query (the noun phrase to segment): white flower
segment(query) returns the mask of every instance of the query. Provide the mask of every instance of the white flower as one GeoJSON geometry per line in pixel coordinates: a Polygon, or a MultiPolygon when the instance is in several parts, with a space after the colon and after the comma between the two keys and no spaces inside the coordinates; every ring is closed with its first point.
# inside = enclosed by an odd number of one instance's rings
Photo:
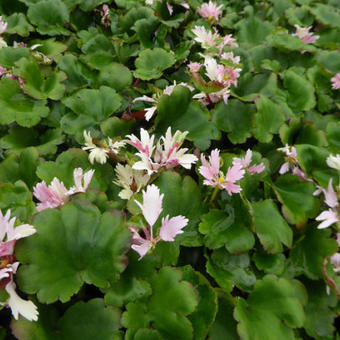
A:
{"type": "Polygon", "coordinates": [[[8,305],[11,309],[13,317],[17,320],[19,314],[23,316],[25,318],[30,321],[37,321],[39,312],[38,312],[37,308],[33,302],[24,300],[19,296],[18,295],[15,290],[16,286],[14,282],[13,281],[8,284],[7,284],[5,288],[8,294],[9,294],[9,298],[7,302],[8,305]]]}
{"type": "Polygon", "coordinates": [[[134,193],[140,191],[148,182],[151,177],[143,172],[145,171],[136,170],[131,168],[131,166],[127,165],[124,166],[120,164],[117,164],[115,171],[117,175],[117,180],[113,181],[113,182],[124,189],[119,193],[119,197],[129,200],[134,193]]]}
{"type": "Polygon", "coordinates": [[[324,221],[317,226],[318,229],[323,229],[328,227],[337,222],[339,222],[339,219],[336,213],[336,212],[331,209],[324,211],[319,215],[316,218],[317,221],[324,221]]]}
{"type": "Polygon", "coordinates": [[[125,145],[125,142],[121,141],[119,141],[113,142],[111,138],[108,138],[108,142],[104,141],[102,146],[100,147],[93,143],[93,140],[91,136],[90,132],[84,131],[85,147],[82,147],[83,150],[90,150],[89,156],[89,160],[92,165],[95,161],[101,164],[105,164],[109,155],[110,152],[117,153],[119,152],[119,149],[125,145]]]}
{"type": "Polygon", "coordinates": [[[335,169],[340,171],[340,154],[335,155],[337,156],[331,155],[329,156],[326,161],[328,166],[335,169]]]}
{"type": "Polygon", "coordinates": [[[1,37],[0,38],[0,49],[8,46],[5,40],[1,37]]]}
{"type": "Polygon", "coordinates": [[[208,48],[212,47],[216,47],[216,41],[219,37],[220,36],[216,33],[212,33],[211,31],[207,31],[204,26],[195,26],[195,28],[191,31],[197,36],[193,39],[197,42],[201,43],[203,48],[207,49],[208,48]]]}

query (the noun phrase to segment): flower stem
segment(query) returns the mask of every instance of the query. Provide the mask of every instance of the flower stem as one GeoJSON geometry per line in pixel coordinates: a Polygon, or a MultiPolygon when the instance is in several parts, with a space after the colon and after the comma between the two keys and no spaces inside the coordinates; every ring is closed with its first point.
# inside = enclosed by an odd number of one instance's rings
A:
{"type": "Polygon", "coordinates": [[[216,185],[209,201],[209,205],[211,205],[214,201],[215,200],[217,195],[220,190],[221,189],[217,186],[216,185]]]}

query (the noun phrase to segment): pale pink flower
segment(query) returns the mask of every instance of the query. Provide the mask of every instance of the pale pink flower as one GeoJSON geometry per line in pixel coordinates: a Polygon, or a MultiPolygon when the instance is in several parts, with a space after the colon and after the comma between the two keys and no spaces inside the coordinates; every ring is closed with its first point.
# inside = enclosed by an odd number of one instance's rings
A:
{"type": "Polygon", "coordinates": [[[323,192],[325,197],[325,201],[324,201],[330,208],[334,208],[338,207],[338,200],[335,192],[333,188],[332,181],[332,177],[329,181],[328,188],[328,190],[323,189],[323,192]]]}
{"type": "Polygon", "coordinates": [[[317,221],[324,221],[317,226],[318,229],[323,229],[328,227],[337,222],[339,222],[339,219],[336,212],[331,209],[324,211],[319,215],[316,218],[317,221]]]}
{"type": "Polygon", "coordinates": [[[213,18],[217,21],[218,21],[220,16],[222,16],[222,12],[221,10],[223,6],[224,5],[217,6],[217,4],[211,1],[208,2],[210,3],[203,3],[200,8],[197,9],[198,14],[207,19],[213,18]]]}
{"type": "Polygon", "coordinates": [[[62,182],[61,182],[55,177],[49,186],[46,185],[45,181],[38,183],[33,189],[33,194],[41,203],[38,204],[37,207],[38,212],[50,208],[55,208],[60,206],[67,202],[69,198],[68,191],[62,182]]]}
{"type": "Polygon", "coordinates": [[[207,161],[204,155],[205,154],[201,154],[201,160],[202,164],[199,170],[200,173],[205,179],[203,183],[206,185],[215,186],[215,185],[219,185],[219,180],[220,166],[221,160],[219,155],[219,151],[220,150],[216,149],[211,152],[211,154],[209,157],[209,161],[207,161]]]}
{"type": "Polygon", "coordinates": [[[90,170],[84,174],[82,168],[75,168],[73,173],[75,186],[74,186],[67,190],[64,184],[59,179],[55,177],[52,181],[48,187],[44,181],[37,184],[33,189],[33,195],[41,202],[37,206],[38,213],[39,212],[49,208],[56,208],[68,202],[70,196],[76,193],[84,192],[86,191],[94,173],[94,170],[90,170]]]}
{"type": "Polygon", "coordinates": [[[165,135],[160,138],[157,143],[156,150],[153,144],[154,140],[154,136],[150,137],[147,131],[141,128],[141,141],[136,136],[132,135],[127,136],[130,140],[126,142],[132,145],[140,151],[136,155],[141,159],[134,164],[132,168],[138,170],[146,170],[149,175],[163,167],[168,169],[180,165],[186,169],[190,169],[192,164],[193,164],[197,161],[197,157],[192,154],[187,154],[187,148],[180,148],[188,132],[181,133],[179,130],[172,136],[171,131],[171,127],[169,127],[165,135]]]}
{"type": "Polygon", "coordinates": [[[183,233],[182,229],[187,225],[188,221],[185,217],[180,215],[169,219],[169,215],[162,219],[161,226],[159,230],[159,236],[154,237],[153,228],[154,225],[158,219],[162,211],[162,205],[164,194],[160,194],[159,188],[153,184],[146,187],[146,191],[143,191],[143,203],[136,201],[136,202],[141,209],[148,226],[142,229],[145,237],[140,236],[137,230],[132,227],[128,227],[132,233],[132,243],[131,248],[137,252],[140,256],[140,259],[145,256],[150,249],[155,247],[157,243],[161,240],[168,242],[174,241],[176,235],[183,233]]]}
{"type": "Polygon", "coordinates": [[[230,60],[235,64],[239,64],[240,62],[240,56],[234,56],[233,52],[225,52],[221,55],[221,59],[230,60]]]}
{"type": "Polygon", "coordinates": [[[311,28],[311,26],[309,27],[301,27],[298,25],[294,25],[296,29],[296,33],[293,34],[293,36],[297,36],[300,40],[307,44],[311,44],[315,42],[316,40],[320,38],[320,36],[316,35],[314,37],[313,33],[309,32],[311,28]]]}
{"type": "Polygon", "coordinates": [[[226,176],[220,171],[220,162],[221,162],[218,149],[214,149],[209,157],[209,161],[206,160],[203,154],[201,156],[202,165],[199,169],[200,174],[205,178],[203,184],[211,186],[217,186],[227,191],[230,196],[234,193],[238,193],[243,189],[237,184],[234,183],[244,177],[245,171],[239,164],[233,166],[228,168],[226,176]]]}
{"type": "Polygon", "coordinates": [[[201,67],[202,67],[202,64],[201,64],[197,62],[191,62],[187,65],[190,71],[190,72],[195,73],[199,72],[201,67]]]}
{"type": "Polygon", "coordinates": [[[170,3],[166,2],[166,5],[168,9],[170,16],[172,16],[173,12],[173,7],[170,3]]]}
{"type": "Polygon", "coordinates": [[[0,77],[4,75],[7,71],[8,70],[4,67],[0,66],[0,77]]]}
{"type": "Polygon", "coordinates": [[[338,73],[332,78],[331,79],[332,85],[332,89],[340,89],[340,72],[338,73]]]}
{"type": "Polygon", "coordinates": [[[14,318],[18,319],[19,314],[21,315],[30,321],[38,319],[38,314],[37,307],[30,301],[25,301],[18,296],[15,290],[14,275],[16,272],[19,265],[14,256],[14,247],[17,240],[34,234],[37,230],[31,225],[25,224],[15,227],[14,225],[16,217],[10,218],[10,210],[8,210],[4,216],[0,209],[0,261],[1,265],[0,274],[0,289],[5,289],[9,295],[8,301],[0,302],[0,305],[7,305],[11,310],[14,318]]]}
{"type": "Polygon", "coordinates": [[[254,165],[250,167],[250,164],[252,160],[252,152],[249,148],[243,158],[233,158],[233,165],[238,165],[243,169],[248,171],[251,175],[260,173],[264,171],[265,167],[263,163],[261,163],[258,165],[254,165]]]}
{"type": "Polygon", "coordinates": [[[3,20],[2,16],[0,16],[0,35],[4,33],[5,32],[7,27],[7,23],[3,20]]]}
{"type": "Polygon", "coordinates": [[[235,38],[232,37],[232,34],[228,34],[230,35],[225,35],[223,38],[223,40],[222,45],[221,43],[218,47],[221,51],[225,46],[234,47],[238,47],[238,43],[237,43],[235,38]]]}

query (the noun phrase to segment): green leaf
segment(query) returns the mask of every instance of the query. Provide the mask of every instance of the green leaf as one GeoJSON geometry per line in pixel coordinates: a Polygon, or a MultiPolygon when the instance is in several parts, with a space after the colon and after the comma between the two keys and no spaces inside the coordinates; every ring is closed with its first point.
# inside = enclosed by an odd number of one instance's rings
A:
{"type": "Polygon", "coordinates": [[[103,288],[108,286],[110,280],[116,280],[126,266],[124,253],[130,238],[130,233],[123,225],[121,215],[111,212],[105,212],[102,216],[96,207],[85,202],[76,202],[62,206],[60,210],[52,209],[47,209],[36,215],[32,223],[38,232],[31,237],[25,239],[16,246],[16,254],[19,261],[23,264],[20,268],[18,275],[20,287],[27,293],[36,293],[40,302],[51,303],[59,300],[65,302],[69,300],[73,294],[77,293],[84,283],[92,284],[103,288]],[[45,256],[47,248],[49,256],[45,256]]]}
{"type": "Polygon", "coordinates": [[[265,21],[261,20],[253,15],[249,17],[238,22],[236,26],[239,30],[237,34],[237,40],[242,43],[246,43],[250,45],[255,45],[263,42],[271,31],[274,29],[273,25],[269,21],[265,21]]]}
{"type": "Polygon", "coordinates": [[[273,339],[282,340],[295,340],[293,329],[303,326],[305,316],[301,302],[297,299],[294,285],[286,279],[282,278],[278,278],[272,275],[267,275],[261,280],[257,281],[253,292],[249,295],[247,300],[240,298],[237,301],[237,305],[233,316],[239,321],[237,329],[241,339],[247,340],[254,339],[269,340],[273,339]]]}
{"type": "Polygon", "coordinates": [[[105,304],[112,305],[120,307],[127,303],[135,301],[151,294],[151,288],[148,282],[134,278],[132,272],[126,273],[126,270],[121,276],[119,281],[111,283],[109,290],[104,290],[105,294],[105,304]]]}
{"type": "Polygon", "coordinates": [[[60,0],[44,0],[31,5],[28,10],[27,15],[30,21],[36,26],[39,33],[54,36],[61,34],[64,35],[68,35],[71,33],[63,27],[69,20],[69,13],[67,8],[65,4],[60,0]]]}
{"type": "Polygon", "coordinates": [[[155,183],[159,188],[161,193],[164,194],[162,217],[169,215],[170,217],[180,215],[185,216],[189,221],[187,225],[183,230],[183,234],[177,235],[176,240],[182,245],[191,247],[202,245],[202,239],[198,231],[198,226],[201,214],[206,211],[206,206],[202,203],[203,197],[196,183],[191,177],[187,176],[183,178],[175,172],[167,172],[163,172],[155,182],[155,183]]]}
{"type": "Polygon", "coordinates": [[[236,327],[236,322],[233,317],[234,305],[232,296],[225,292],[221,289],[216,289],[218,296],[218,311],[216,317],[212,326],[209,333],[209,340],[219,340],[223,339],[234,340],[238,340],[239,338],[237,334],[236,327]]]}
{"type": "Polygon", "coordinates": [[[202,274],[198,272],[193,270],[191,266],[188,265],[182,268],[183,272],[183,279],[189,282],[194,286],[199,297],[199,301],[197,306],[194,312],[190,315],[188,317],[192,324],[194,329],[194,339],[201,340],[206,339],[207,334],[215,318],[217,311],[217,295],[216,293],[209,283],[209,282],[202,274]]]}
{"type": "Polygon", "coordinates": [[[26,149],[19,155],[13,154],[3,160],[0,164],[0,183],[11,182],[13,183],[21,179],[31,188],[37,182],[36,169],[40,162],[39,158],[39,154],[36,148],[32,147],[26,149]]]}
{"type": "Polygon", "coordinates": [[[144,48],[152,48],[154,45],[153,40],[152,42],[153,35],[157,26],[158,26],[159,22],[158,18],[154,16],[152,16],[152,17],[140,19],[136,21],[132,28],[136,32],[139,39],[144,48]]]}
{"type": "Polygon", "coordinates": [[[20,88],[19,83],[15,80],[8,78],[4,78],[0,80],[0,120],[1,124],[9,124],[15,121],[20,125],[26,127],[30,127],[39,123],[42,117],[48,116],[49,110],[46,104],[46,100],[35,100],[25,95],[20,88]]]}
{"type": "Polygon", "coordinates": [[[269,143],[272,139],[274,134],[276,134],[281,126],[285,119],[284,115],[279,105],[276,104],[264,95],[261,95],[258,100],[256,100],[257,113],[254,117],[253,126],[255,136],[260,142],[265,143],[269,143]]]}
{"type": "Polygon", "coordinates": [[[323,4],[317,3],[314,8],[313,6],[310,10],[314,16],[315,16],[317,21],[318,21],[324,25],[337,28],[340,28],[340,12],[337,7],[336,9],[335,7],[323,4]]]}
{"type": "Polygon", "coordinates": [[[19,154],[26,149],[33,146],[39,151],[39,155],[54,154],[57,150],[57,145],[62,144],[64,138],[61,133],[60,129],[49,129],[40,136],[37,130],[25,128],[17,126],[13,126],[9,131],[9,134],[0,139],[0,148],[8,149],[7,153],[19,154]]]}
{"type": "Polygon", "coordinates": [[[214,209],[209,211],[209,213],[201,216],[202,221],[199,226],[199,231],[205,235],[204,242],[207,248],[214,249],[225,246],[230,253],[238,253],[247,251],[253,247],[255,242],[255,237],[249,229],[251,222],[250,216],[247,208],[242,200],[238,197],[234,196],[230,200],[225,206],[223,210],[214,209]]]}
{"type": "Polygon", "coordinates": [[[284,86],[288,92],[288,98],[287,103],[295,112],[299,111],[303,111],[312,109],[316,105],[316,101],[314,93],[314,88],[312,84],[302,76],[296,73],[292,70],[288,70],[284,72],[283,77],[284,86]]]}
{"type": "Polygon", "coordinates": [[[223,102],[218,103],[212,111],[211,113],[213,118],[213,121],[219,129],[223,131],[228,133],[228,139],[234,144],[242,143],[246,142],[247,138],[251,137],[251,124],[252,118],[255,112],[255,108],[253,104],[244,103],[236,99],[230,99],[227,105],[223,102]]]}
{"type": "Polygon", "coordinates": [[[182,86],[177,86],[170,96],[166,95],[163,95],[159,103],[157,117],[155,124],[159,132],[164,133],[170,125],[173,131],[179,130],[183,132],[188,131],[187,139],[191,140],[203,150],[207,149],[210,139],[219,139],[219,132],[214,123],[209,120],[209,112],[198,103],[191,100],[192,96],[190,90],[182,86]]]}
{"type": "Polygon", "coordinates": [[[337,251],[337,244],[335,239],[330,238],[330,230],[324,230],[317,229],[313,227],[308,227],[302,239],[299,240],[294,247],[291,252],[291,258],[298,270],[305,274],[309,278],[314,280],[322,277],[322,265],[325,258],[333,254],[337,251]]]}
{"type": "Polygon", "coordinates": [[[117,336],[120,325],[120,311],[113,307],[104,305],[103,299],[98,298],[92,299],[86,302],[80,301],[71,306],[64,314],[59,321],[60,333],[59,332],[60,339],[75,339],[80,338],[84,340],[90,340],[94,339],[109,340],[115,339],[115,335],[117,336]]]}
{"type": "Polygon", "coordinates": [[[17,339],[22,340],[58,340],[57,327],[58,313],[55,307],[50,305],[45,305],[34,303],[38,306],[39,315],[38,320],[34,322],[29,321],[24,318],[20,317],[18,320],[12,319],[10,326],[13,334],[17,339]]]}
{"type": "Polygon", "coordinates": [[[337,171],[327,166],[326,160],[330,153],[324,148],[319,147],[307,144],[302,144],[300,145],[296,145],[297,155],[298,161],[300,166],[306,173],[308,177],[313,177],[319,182],[321,186],[326,187],[328,186],[329,180],[332,176],[337,176],[337,171]]]}
{"type": "Polygon", "coordinates": [[[340,72],[340,52],[338,51],[321,51],[317,56],[317,61],[325,68],[329,71],[333,73],[337,73],[340,72]]]}
{"type": "Polygon", "coordinates": [[[122,97],[113,89],[106,86],[101,86],[99,90],[93,89],[84,89],[80,90],[71,96],[63,99],[62,102],[76,114],[69,114],[64,116],[61,121],[61,124],[64,131],[75,136],[77,141],[81,143],[83,140],[83,131],[92,128],[96,128],[103,121],[120,108],[122,97]]]}
{"type": "Polygon", "coordinates": [[[135,335],[134,338],[134,340],[161,340],[162,338],[160,334],[157,330],[147,329],[139,329],[135,335]]]}
{"type": "Polygon", "coordinates": [[[45,99],[49,98],[54,100],[58,100],[62,98],[65,91],[65,86],[61,83],[66,79],[66,75],[62,72],[58,72],[50,70],[46,70],[46,74],[44,74],[35,61],[23,58],[16,63],[16,67],[14,71],[14,74],[23,78],[24,80],[24,88],[31,97],[38,99],[45,99]]]}
{"type": "Polygon", "coordinates": [[[332,335],[335,330],[333,325],[334,323],[335,314],[329,307],[335,307],[337,303],[337,297],[333,294],[328,295],[326,290],[325,285],[322,281],[308,281],[306,285],[308,292],[308,303],[305,308],[306,314],[306,321],[304,327],[307,331],[308,335],[314,338],[325,337],[332,337],[332,335]]]}
{"type": "Polygon", "coordinates": [[[4,47],[0,49],[0,65],[9,68],[15,65],[16,62],[22,58],[28,58],[30,54],[28,48],[24,48],[20,47],[16,48],[10,47],[4,47]]]}
{"type": "Polygon", "coordinates": [[[278,198],[283,205],[282,208],[282,212],[289,223],[296,224],[298,228],[302,226],[307,222],[308,218],[315,218],[319,210],[319,201],[313,194],[315,190],[315,186],[311,182],[302,181],[299,177],[287,174],[280,176],[274,184],[273,187],[278,198]]]}
{"type": "Polygon", "coordinates": [[[148,308],[150,315],[154,321],[154,325],[161,333],[164,337],[164,339],[169,339],[173,338],[180,339],[192,339],[193,328],[190,322],[186,316],[192,314],[198,304],[198,300],[194,289],[189,282],[182,280],[183,275],[181,271],[170,267],[162,267],[158,274],[153,275],[150,281],[152,288],[152,294],[148,303],[148,308]]]}
{"type": "Polygon", "coordinates": [[[331,151],[336,152],[340,149],[340,122],[330,122],[327,126],[326,130],[327,136],[327,140],[328,140],[331,151]]]}
{"type": "Polygon", "coordinates": [[[78,58],[71,54],[67,53],[62,56],[62,57],[58,59],[57,63],[59,68],[66,73],[67,77],[65,83],[67,92],[70,92],[84,85],[91,85],[93,76],[87,67],[80,62],[78,58]]]}
{"type": "Polygon", "coordinates": [[[9,208],[11,211],[11,216],[15,216],[24,222],[30,222],[31,216],[35,211],[35,206],[32,200],[32,195],[25,183],[20,180],[13,184],[9,183],[0,183],[0,209],[4,215],[9,208]]]}
{"type": "Polygon", "coordinates": [[[133,119],[129,121],[125,121],[117,117],[110,117],[101,123],[100,126],[102,132],[105,136],[113,138],[116,137],[125,136],[133,132],[133,131],[136,126],[136,121],[133,119]]]}
{"type": "Polygon", "coordinates": [[[257,234],[264,248],[270,253],[278,253],[282,252],[283,248],[282,243],[288,247],[292,247],[292,242],[293,234],[291,229],[284,219],[282,217],[275,203],[271,200],[268,199],[261,202],[254,203],[250,206],[252,206],[254,222],[257,234]]]}
{"type": "Polygon", "coordinates": [[[175,62],[175,57],[170,53],[160,48],[155,48],[153,49],[146,49],[139,53],[138,57],[135,61],[136,70],[134,72],[134,76],[143,80],[157,79],[161,77],[164,70],[172,66],[175,62]]]}
{"type": "Polygon", "coordinates": [[[142,302],[130,303],[127,306],[127,311],[123,313],[122,320],[123,326],[127,328],[126,339],[135,339],[134,336],[139,329],[146,328],[150,328],[158,330],[163,339],[171,339],[188,340],[193,338],[193,327],[187,316],[194,312],[198,304],[198,298],[194,288],[189,282],[185,281],[181,270],[169,267],[163,267],[157,272],[152,274],[148,279],[151,285],[152,290],[152,294],[144,305],[142,302]],[[151,320],[153,325],[149,325],[151,320]]]}
{"type": "Polygon", "coordinates": [[[106,85],[113,88],[117,91],[121,91],[131,86],[132,82],[132,75],[129,69],[125,66],[121,64],[116,63],[112,63],[108,65],[101,68],[98,78],[98,83],[101,85],[106,85]]]}
{"type": "Polygon", "coordinates": [[[250,267],[250,259],[248,254],[234,255],[229,254],[225,249],[221,248],[217,250],[214,250],[211,256],[208,260],[206,264],[206,269],[209,274],[215,279],[219,286],[227,291],[231,291],[235,284],[239,289],[247,291],[251,290],[256,281],[256,278],[250,267]]]}
{"type": "Polygon", "coordinates": [[[6,29],[6,33],[11,34],[17,34],[24,37],[27,37],[32,30],[33,32],[33,26],[29,24],[29,23],[26,18],[26,16],[22,13],[14,13],[5,19],[8,25],[6,29]]]}
{"type": "Polygon", "coordinates": [[[110,88],[106,86],[101,86],[98,90],[94,89],[84,89],[77,92],[71,96],[63,99],[62,101],[64,105],[65,105],[77,114],[90,116],[95,122],[100,122],[106,118],[107,118],[120,107],[121,101],[121,96],[117,94],[115,90],[110,88]]]}

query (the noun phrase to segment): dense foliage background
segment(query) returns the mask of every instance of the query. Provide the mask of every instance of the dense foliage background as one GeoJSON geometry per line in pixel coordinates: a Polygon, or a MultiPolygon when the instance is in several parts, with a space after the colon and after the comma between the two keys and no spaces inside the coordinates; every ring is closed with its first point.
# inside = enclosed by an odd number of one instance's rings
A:
{"type": "MultiPolygon", "coordinates": [[[[38,321],[28,321],[23,316],[13,319],[5,287],[8,281],[0,280],[1,321],[0,338],[35,339],[145,339],[229,339],[279,340],[298,339],[336,339],[336,318],[339,314],[340,285],[337,234],[339,220],[337,199],[330,205],[326,195],[339,195],[340,159],[330,166],[329,155],[340,153],[339,90],[332,79],[340,72],[340,1],[277,0],[265,1],[219,1],[222,13],[216,17],[200,15],[201,1],[79,0],[8,0],[0,2],[0,14],[7,25],[0,35],[0,209],[4,215],[9,208],[18,225],[26,223],[34,226],[36,233],[16,242],[15,259],[21,263],[14,278],[19,296],[33,302],[39,309],[38,321]],[[169,129],[189,133],[176,140],[193,158],[185,168],[181,162],[150,172],[143,185],[130,184],[128,197],[122,197],[116,165],[133,165],[140,160],[133,145],[118,143],[140,135],[142,127],[158,140],[169,129]],[[159,241],[142,259],[131,247],[131,231],[148,225],[135,201],[141,201],[146,182],[155,184],[164,195],[161,216],[183,216],[189,221],[173,242],[159,241]],[[88,189],[75,191],[53,209],[40,209],[33,191],[42,180],[50,184],[55,177],[71,188],[75,168],[95,171],[88,189]],[[229,183],[225,174],[237,157],[242,159],[248,149],[252,151],[252,165],[261,164],[265,170],[253,174],[244,170],[238,183],[243,190],[229,195],[218,183],[229,183]],[[204,185],[201,154],[208,157],[214,149],[220,150],[222,171],[216,185],[204,185]],[[234,82],[225,73],[220,83],[206,76],[207,55],[236,71],[234,82]],[[201,25],[224,42],[221,46],[204,46],[192,30],[201,25]],[[308,27],[319,39],[308,43],[296,35],[297,27],[308,27]],[[320,230],[318,217],[331,206],[334,221],[320,230]],[[221,52],[233,52],[233,62],[221,56],[221,52]],[[200,71],[187,67],[190,62],[200,63],[200,71]],[[209,95],[223,89],[225,97],[209,95]],[[154,107],[151,118],[144,119],[150,107],[154,107]],[[279,171],[287,161],[287,172],[279,171]],[[135,98],[149,96],[149,102],[135,98]],[[84,145],[89,146],[91,158],[84,145]]],[[[15,258],[2,257],[1,269],[15,258]]]]}

